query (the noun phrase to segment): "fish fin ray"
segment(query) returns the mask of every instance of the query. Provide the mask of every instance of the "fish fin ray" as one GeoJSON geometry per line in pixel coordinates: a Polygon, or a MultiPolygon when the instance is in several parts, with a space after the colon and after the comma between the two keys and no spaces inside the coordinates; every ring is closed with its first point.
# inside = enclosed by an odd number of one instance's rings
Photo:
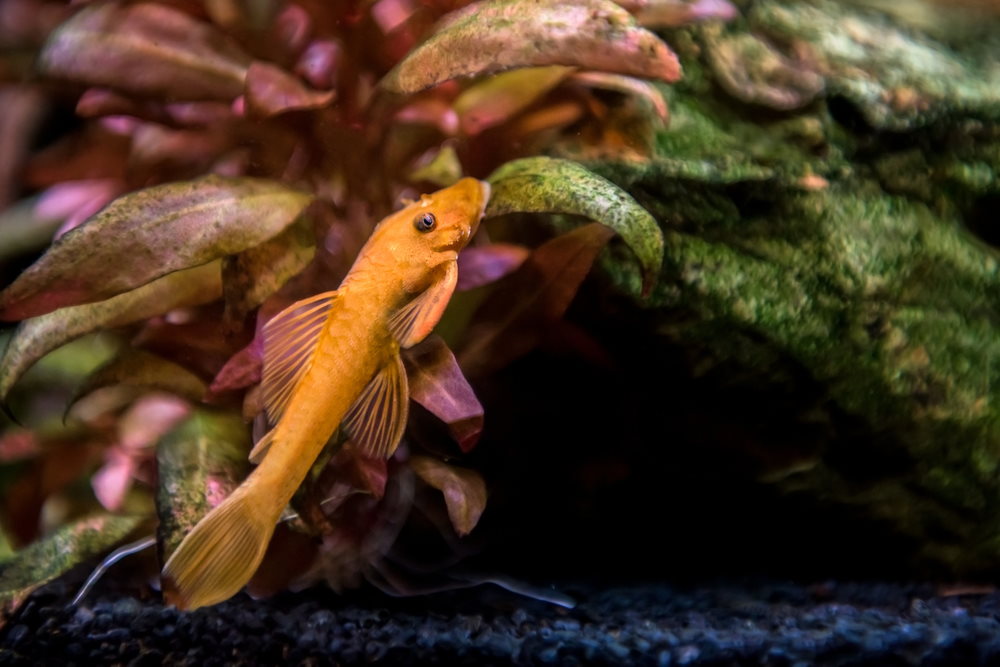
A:
{"type": "Polygon", "coordinates": [[[162,571],[163,588],[166,601],[184,611],[219,603],[238,593],[254,574],[263,558],[276,524],[259,508],[250,495],[239,489],[204,517],[184,539],[168,560],[162,571]]]}
{"type": "Polygon", "coordinates": [[[325,292],[294,303],[274,317],[263,327],[264,345],[264,359],[262,377],[263,396],[268,419],[272,424],[277,423],[285,409],[296,385],[308,368],[323,328],[329,317],[337,292],[325,292]]]}
{"type": "Polygon", "coordinates": [[[273,443],[276,430],[277,429],[273,428],[262,437],[255,444],[248,457],[249,461],[254,464],[258,464],[263,460],[273,443]]]}
{"type": "Polygon", "coordinates": [[[408,388],[406,375],[401,358],[397,352],[380,370],[365,387],[344,418],[342,425],[351,439],[365,455],[387,459],[395,450],[405,429],[408,412],[408,388]]]}
{"type": "Polygon", "coordinates": [[[457,262],[451,260],[444,270],[444,274],[429,287],[400,309],[389,321],[389,330],[402,348],[408,348],[418,343],[428,335],[440,319],[451,298],[456,286],[458,274],[457,262]]]}

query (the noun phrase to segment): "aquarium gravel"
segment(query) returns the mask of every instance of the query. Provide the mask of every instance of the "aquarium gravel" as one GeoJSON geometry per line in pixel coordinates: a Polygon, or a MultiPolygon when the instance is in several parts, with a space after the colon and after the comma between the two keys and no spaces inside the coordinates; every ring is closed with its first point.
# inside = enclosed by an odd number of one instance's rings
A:
{"type": "Polygon", "coordinates": [[[66,664],[191,665],[268,664],[348,665],[353,664],[451,664],[790,665],[929,665],[1000,664],[1000,593],[941,596],[929,585],[823,583],[810,585],[758,583],[716,583],[694,587],[635,585],[598,590],[586,585],[565,585],[561,590],[577,597],[578,605],[570,610],[485,589],[397,600],[363,593],[340,598],[325,590],[255,602],[242,595],[214,608],[184,614],[155,602],[106,591],[74,608],[66,604],[70,590],[59,582],[39,591],[0,635],[0,665],[66,664]]]}

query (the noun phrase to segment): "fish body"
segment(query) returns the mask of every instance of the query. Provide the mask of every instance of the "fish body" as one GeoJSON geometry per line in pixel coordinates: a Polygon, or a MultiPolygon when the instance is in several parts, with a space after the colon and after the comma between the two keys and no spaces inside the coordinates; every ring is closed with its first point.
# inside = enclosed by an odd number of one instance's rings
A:
{"type": "Polygon", "coordinates": [[[256,572],[280,515],[332,434],[341,426],[366,454],[387,457],[395,450],[406,424],[408,393],[399,350],[423,340],[437,322],[450,299],[457,279],[457,255],[477,228],[489,196],[489,185],[468,177],[449,187],[426,196],[384,219],[376,228],[338,290],[301,300],[280,313],[264,327],[264,363],[262,384],[266,413],[274,427],[257,444],[249,457],[260,464],[238,488],[199,522],[170,557],[163,569],[165,599],[183,610],[219,603],[237,593],[256,572]]]}

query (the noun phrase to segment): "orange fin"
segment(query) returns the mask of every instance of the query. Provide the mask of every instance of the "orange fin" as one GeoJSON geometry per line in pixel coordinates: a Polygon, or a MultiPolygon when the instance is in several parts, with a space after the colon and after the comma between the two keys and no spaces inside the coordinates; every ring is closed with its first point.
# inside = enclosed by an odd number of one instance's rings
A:
{"type": "Polygon", "coordinates": [[[445,269],[444,274],[429,287],[397,312],[389,321],[389,329],[402,348],[408,348],[418,343],[428,335],[440,319],[451,298],[456,286],[458,274],[457,262],[449,261],[445,269]]]}
{"type": "Polygon", "coordinates": [[[328,319],[336,296],[336,292],[326,292],[296,302],[271,319],[263,328],[264,342],[264,358],[262,378],[262,386],[266,413],[271,424],[277,423],[302,375],[308,370],[320,335],[328,319]]]}
{"type": "Polygon", "coordinates": [[[167,602],[185,610],[216,604],[233,596],[248,582],[261,562],[275,527],[275,518],[241,487],[204,517],[184,539],[167,561],[162,573],[164,595],[167,602]]]}
{"type": "Polygon", "coordinates": [[[272,429],[258,440],[249,455],[249,461],[254,464],[259,464],[263,459],[266,454],[273,443],[274,435],[277,429],[272,429]]]}
{"type": "Polygon", "coordinates": [[[342,425],[352,440],[364,454],[374,457],[388,458],[395,450],[405,429],[408,412],[408,390],[406,373],[398,352],[372,379],[363,390],[344,418],[342,425]]]}

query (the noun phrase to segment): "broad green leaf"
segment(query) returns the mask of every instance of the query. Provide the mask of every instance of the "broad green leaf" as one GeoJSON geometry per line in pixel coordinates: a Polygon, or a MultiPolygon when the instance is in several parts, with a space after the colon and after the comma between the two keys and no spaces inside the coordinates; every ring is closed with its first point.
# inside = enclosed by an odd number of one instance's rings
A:
{"type": "Polygon", "coordinates": [[[157,447],[158,488],[157,493],[157,513],[160,521],[157,534],[161,556],[164,562],[184,537],[205,514],[228,495],[245,475],[250,442],[248,429],[238,415],[204,409],[199,409],[160,441],[157,447]]]}
{"type": "Polygon", "coordinates": [[[432,156],[430,160],[410,172],[408,179],[413,182],[425,181],[440,187],[447,187],[455,183],[462,178],[463,171],[461,163],[454,147],[450,144],[446,144],[432,156]]]}
{"type": "Polygon", "coordinates": [[[0,361],[0,403],[4,400],[11,388],[21,375],[44,355],[70,341],[98,329],[119,326],[164,313],[178,307],[196,305],[213,301],[221,296],[220,262],[213,262],[198,267],[170,274],[136,289],[100,302],[62,308],[46,314],[25,320],[15,330],[0,361]]]}
{"type": "Polygon", "coordinates": [[[55,241],[46,253],[0,294],[0,319],[19,320],[51,312],[57,308],[101,300],[131,290],[172,272],[197,266],[254,247],[280,233],[300,216],[312,197],[277,182],[261,179],[208,176],[197,180],[159,185],[122,196],[86,222],[55,241]]]}
{"type": "Polygon", "coordinates": [[[410,460],[410,464],[415,473],[425,482],[443,493],[450,521],[458,536],[465,536],[473,530],[486,506],[487,492],[485,484],[481,476],[476,471],[451,466],[432,458],[424,456],[413,456],[410,460]]]}
{"type": "Polygon", "coordinates": [[[658,276],[663,259],[664,243],[662,231],[654,218],[629,195],[611,182],[571,161],[546,157],[535,157],[516,160],[501,166],[487,178],[492,186],[492,193],[486,212],[486,218],[516,212],[546,212],[575,214],[588,217],[604,224],[616,231],[637,256],[643,273],[643,295],[648,294],[658,276]]]}
{"type": "Polygon", "coordinates": [[[473,135],[504,122],[525,109],[546,94],[573,72],[572,67],[552,66],[550,67],[525,68],[499,74],[472,85],[455,100],[454,109],[459,116],[460,129],[466,134],[473,135]]]}
{"type": "Polygon", "coordinates": [[[576,2],[561,0],[487,0],[473,3],[444,17],[431,37],[410,52],[379,84],[384,90],[397,93],[414,93],[454,78],[487,74],[520,67],[556,65],[574,66],[672,82],[680,79],[681,69],[675,54],[654,34],[638,26],[629,13],[609,0],[583,0],[576,2]]]}
{"type": "Polygon", "coordinates": [[[315,240],[310,225],[294,224],[274,238],[224,260],[222,276],[225,305],[224,322],[231,328],[242,323],[246,315],[284,285],[289,279],[303,270],[315,255],[315,240]]]}
{"type": "Polygon", "coordinates": [[[75,566],[109,549],[127,537],[145,518],[140,516],[117,516],[106,514],[99,514],[75,522],[59,529],[52,534],[28,546],[0,565],[0,628],[34,590],[71,569],[75,566]]]}
{"type": "Polygon", "coordinates": [[[589,273],[598,254],[615,233],[600,223],[590,223],[548,241],[534,250],[518,271],[506,278],[503,287],[493,291],[476,311],[459,355],[460,366],[467,373],[481,375],[501,367],[528,352],[541,342],[544,336],[565,313],[585,276],[589,273]]]}
{"type": "Polygon", "coordinates": [[[39,61],[42,72],[51,77],[62,78],[89,85],[109,87],[135,94],[174,101],[189,100],[232,100],[241,94],[250,58],[227,37],[212,26],[174,9],[153,3],[126,5],[110,2],[92,4],[78,12],[52,33],[42,50],[39,61]]]}
{"type": "Polygon", "coordinates": [[[165,391],[193,402],[200,401],[207,388],[206,383],[189,370],[178,364],[151,353],[126,346],[114,357],[91,373],[76,391],[66,410],[68,414],[77,400],[100,388],[120,384],[139,389],[165,391]]]}

